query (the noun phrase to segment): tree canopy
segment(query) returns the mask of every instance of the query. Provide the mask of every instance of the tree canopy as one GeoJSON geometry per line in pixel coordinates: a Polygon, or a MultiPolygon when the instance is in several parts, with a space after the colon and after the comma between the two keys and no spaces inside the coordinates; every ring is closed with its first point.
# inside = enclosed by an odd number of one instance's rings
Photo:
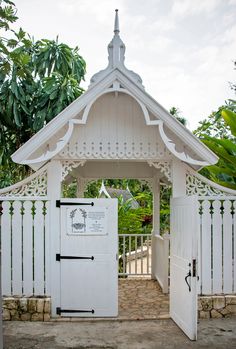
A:
{"type": "MultiPolygon", "coordinates": [[[[81,81],[84,77],[86,69],[85,61],[79,53],[78,47],[72,48],[65,44],[59,42],[58,38],[51,40],[45,39],[34,41],[32,37],[21,28],[17,31],[13,30],[10,25],[18,19],[16,15],[17,11],[14,3],[8,0],[0,0],[0,26],[6,31],[6,37],[0,36],[0,152],[0,165],[7,167],[9,176],[4,176],[4,180],[0,185],[3,186],[10,184],[14,181],[11,175],[12,169],[17,167],[11,162],[10,155],[67,106],[78,97],[80,96],[83,90],[80,86],[81,81]]],[[[14,173],[17,181],[20,173],[19,168],[14,173]]]]}

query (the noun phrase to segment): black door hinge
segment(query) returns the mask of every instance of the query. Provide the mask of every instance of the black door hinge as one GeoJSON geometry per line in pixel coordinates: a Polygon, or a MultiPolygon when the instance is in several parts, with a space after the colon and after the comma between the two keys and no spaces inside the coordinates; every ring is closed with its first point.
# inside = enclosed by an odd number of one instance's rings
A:
{"type": "Polygon", "coordinates": [[[94,260],[94,256],[89,257],[81,256],[61,256],[60,254],[56,254],[56,261],[61,261],[61,259],[67,259],[71,260],[76,259],[84,260],[85,259],[94,260]]]}
{"type": "Polygon", "coordinates": [[[56,308],[56,313],[57,315],[61,315],[61,313],[90,313],[94,314],[96,312],[93,309],[91,310],[71,309],[62,309],[59,307],[56,308]]]}
{"type": "Polygon", "coordinates": [[[63,205],[65,206],[72,205],[83,205],[94,206],[94,202],[78,202],[80,203],[76,202],[61,202],[61,200],[56,200],[56,207],[58,207],[58,208],[63,205]]]}

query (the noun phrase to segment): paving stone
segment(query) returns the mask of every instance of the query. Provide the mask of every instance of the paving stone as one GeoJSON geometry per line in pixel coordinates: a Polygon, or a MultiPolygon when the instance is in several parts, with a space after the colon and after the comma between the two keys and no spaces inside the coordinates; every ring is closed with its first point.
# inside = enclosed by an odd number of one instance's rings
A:
{"type": "Polygon", "coordinates": [[[151,279],[131,278],[124,279],[119,279],[119,315],[118,319],[124,318],[131,319],[157,319],[161,311],[163,318],[170,316],[169,315],[169,299],[168,295],[163,295],[160,287],[157,281],[149,280],[151,279]]]}

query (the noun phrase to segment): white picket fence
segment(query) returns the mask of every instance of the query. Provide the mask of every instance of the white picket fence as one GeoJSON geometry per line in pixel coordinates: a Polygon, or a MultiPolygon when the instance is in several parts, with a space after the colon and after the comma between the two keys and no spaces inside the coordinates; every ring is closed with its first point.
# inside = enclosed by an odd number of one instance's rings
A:
{"type": "Polygon", "coordinates": [[[2,294],[7,296],[12,295],[21,295],[30,296],[34,295],[41,296],[50,294],[49,285],[49,228],[49,202],[44,199],[35,199],[17,198],[17,200],[9,199],[1,199],[1,239],[2,261],[2,294]]]}
{"type": "MultiPolygon", "coordinates": [[[[10,295],[39,296],[50,295],[49,268],[50,253],[49,248],[49,210],[50,202],[45,198],[28,198],[23,197],[18,199],[8,198],[0,198],[1,209],[0,214],[2,260],[2,287],[3,295],[10,296],[10,295]]],[[[236,197],[208,197],[199,197],[200,230],[199,247],[199,293],[207,295],[214,294],[229,294],[236,293],[236,197]]],[[[133,274],[150,275],[151,259],[151,245],[145,241],[147,237],[133,237],[136,239],[134,253],[132,253],[131,242],[132,237],[122,236],[123,241],[122,258],[124,268],[119,273],[125,275],[133,274]],[[139,255],[140,269],[139,273],[137,258],[131,260],[133,255],[137,257],[139,251],[143,252],[139,255]],[[134,263],[134,272],[130,269],[134,263]],[[144,256],[144,252],[148,254],[148,258],[144,256]],[[147,259],[147,264],[143,262],[147,259]]],[[[168,256],[168,247],[164,256],[168,256]]],[[[165,273],[168,279],[168,267],[165,273]]],[[[159,254],[156,259],[160,258],[159,254]]],[[[154,255],[156,254],[154,247],[154,255]]]]}
{"type": "Polygon", "coordinates": [[[213,196],[212,197],[206,196],[208,197],[199,197],[200,230],[199,247],[199,264],[200,272],[199,293],[204,295],[215,294],[229,294],[236,293],[236,197],[221,197],[217,198],[213,196]]]}

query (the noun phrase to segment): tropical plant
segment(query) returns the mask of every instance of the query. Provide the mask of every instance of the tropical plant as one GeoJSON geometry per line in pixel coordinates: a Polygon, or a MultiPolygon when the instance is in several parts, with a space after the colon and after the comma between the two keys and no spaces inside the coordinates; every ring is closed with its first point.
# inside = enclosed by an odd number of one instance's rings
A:
{"type": "Polygon", "coordinates": [[[222,138],[210,136],[206,134],[201,136],[201,140],[219,157],[219,161],[216,165],[205,167],[203,170],[203,174],[215,182],[224,186],[228,187],[232,189],[236,189],[236,113],[230,110],[222,109],[220,113],[221,119],[219,122],[225,125],[225,131],[222,127],[222,138]]]}
{"type": "Polygon", "coordinates": [[[85,74],[85,62],[79,54],[79,47],[73,48],[56,40],[39,40],[35,42],[30,36],[21,29],[17,32],[10,28],[10,24],[17,20],[16,9],[13,2],[6,0],[0,1],[0,26],[7,31],[7,38],[0,36],[0,152],[0,161],[1,169],[10,174],[4,184],[0,176],[0,185],[10,184],[13,180],[18,180],[19,172],[23,177],[27,171],[25,167],[21,168],[17,167],[11,162],[10,155],[24,143],[34,134],[59,113],[83,92],[80,83],[85,74]]]}
{"type": "Polygon", "coordinates": [[[187,119],[181,115],[181,111],[177,108],[176,107],[172,107],[169,112],[170,112],[170,114],[174,116],[179,122],[185,126],[187,126],[187,119]]]}

